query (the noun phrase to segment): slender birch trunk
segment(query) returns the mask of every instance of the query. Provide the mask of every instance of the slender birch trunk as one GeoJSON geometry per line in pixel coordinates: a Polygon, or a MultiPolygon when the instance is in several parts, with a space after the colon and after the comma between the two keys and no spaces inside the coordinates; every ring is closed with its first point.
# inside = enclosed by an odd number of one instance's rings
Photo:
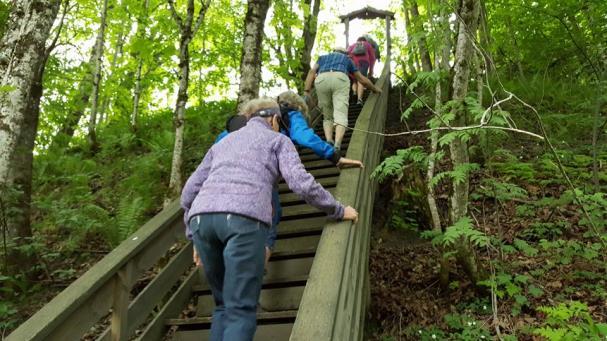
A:
{"type": "MultiPolygon", "coordinates": [[[[15,0],[12,5],[5,34],[0,39],[0,224],[4,246],[18,237],[17,243],[27,242],[22,238],[32,237],[30,222],[33,152],[38,122],[38,107],[42,90],[42,74],[47,57],[45,44],[58,13],[61,0],[15,0]]],[[[5,266],[14,269],[22,269],[21,265],[27,264],[27,256],[20,252],[5,250],[5,266]]]]}
{"type": "MultiPolygon", "coordinates": [[[[114,47],[114,51],[110,65],[110,70],[109,68],[107,79],[111,78],[116,67],[118,59],[120,58],[123,52],[123,48],[125,40],[125,34],[123,24],[124,26],[124,20],[121,23],[121,28],[117,38],[116,43],[114,47]]],[[[107,91],[104,91],[104,98],[101,106],[99,112],[99,116],[97,124],[103,122],[106,117],[105,113],[111,101],[112,96],[108,96],[107,91]]]]}
{"type": "MultiPolygon", "coordinates": [[[[139,114],[139,106],[141,91],[141,84],[143,64],[143,58],[139,52],[137,55],[137,67],[135,79],[135,83],[133,99],[133,110],[131,116],[131,127],[135,132],[137,127],[137,122],[139,114]]],[[[143,14],[138,20],[137,37],[141,39],[141,38],[145,37],[145,27],[149,6],[149,0],[145,0],[144,5],[144,9],[143,14]]]]}
{"type": "MultiPolygon", "coordinates": [[[[464,106],[464,100],[467,94],[473,53],[470,35],[476,32],[476,28],[479,9],[479,0],[463,0],[460,10],[460,21],[455,60],[455,73],[453,81],[453,94],[455,121],[455,125],[463,126],[466,122],[466,112],[464,106]]],[[[453,183],[453,192],[451,198],[451,222],[455,223],[468,214],[469,177],[465,176],[465,180],[453,183]]],[[[473,283],[477,283],[479,279],[479,272],[474,252],[468,239],[458,241],[456,248],[458,262],[461,264],[473,283]]],[[[461,165],[469,163],[469,156],[466,142],[457,136],[450,145],[450,151],[452,163],[454,169],[461,165]]]]}
{"type": "Polygon", "coordinates": [[[101,73],[103,54],[105,39],[105,31],[107,24],[107,14],[108,0],[104,0],[103,3],[100,15],[100,26],[96,40],[94,50],[93,83],[91,98],[91,110],[88,131],[88,137],[91,148],[93,150],[97,149],[96,128],[98,105],[100,83],[101,81],[101,73]]]}
{"type": "Polygon", "coordinates": [[[173,17],[180,29],[179,68],[179,86],[174,115],[175,138],[170,179],[168,195],[165,200],[165,207],[169,203],[172,198],[177,197],[180,193],[182,185],[182,169],[183,157],[182,159],[185,114],[185,110],[188,98],[188,88],[190,67],[189,62],[189,45],[201,25],[211,0],[206,0],[202,5],[195,23],[194,18],[195,13],[194,0],[188,0],[187,12],[185,19],[182,19],[175,9],[173,0],[167,0],[173,17]]]}
{"type": "Polygon", "coordinates": [[[265,20],[270,4],[270,0],[249,0],[244,26],[245,28],[240,67],[240,76],[239,93],[237,101],[239,110],[241,109],[243,104],[259,96],[259,85],[261,81],[261,67],[262,45],[264,34],[264,26],[265,20]]]}

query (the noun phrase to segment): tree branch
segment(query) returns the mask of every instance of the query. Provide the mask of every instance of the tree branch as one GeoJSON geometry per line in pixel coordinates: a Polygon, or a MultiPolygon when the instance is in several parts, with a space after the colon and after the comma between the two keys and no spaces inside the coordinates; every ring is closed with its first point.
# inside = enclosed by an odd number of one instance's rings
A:
{"type": "Polygon", "coordinates": [[[58,28],[57,26],[56,34],[51,43],[45,50],[44,60],[46,61],[49,57],[52,51],[56,48],[58,39],[59,39],[60,34],[64,25],[64,20],[66,16],[68,9],[69,4],[69,0],[65,0],[62,15],[59,24],[58,28]]]}
{"type": "Polygon", "coordinates": [[[211,0],[200,0],[201,2],[201,9],[200,9],[198,17],[194,25],[192,32],[193,37],[200,28],[204,19],[206,12],[208,9],[210,5],[211,0]]]}
{"type": "Polygon", "coordinates": [[[177,12],[174,6],[174,0],[167,0],[171,14],[174,19],[180,28],[181,30],[183,27],[183,21],[179,14],[177,12]]]}

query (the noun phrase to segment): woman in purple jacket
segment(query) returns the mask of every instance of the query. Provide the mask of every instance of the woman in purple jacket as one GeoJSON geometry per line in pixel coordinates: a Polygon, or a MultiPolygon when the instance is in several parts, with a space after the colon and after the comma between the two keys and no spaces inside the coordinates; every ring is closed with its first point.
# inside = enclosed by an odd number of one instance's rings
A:
{"type": "Polygon", "coordinates": [[[211,340],[252,340],[256,329],[256,308],[261,288],[264,266],[264,254],[265,230],[272,224],[272,208],[271,204],[272,188],[281,175],[292,190],[310,204],[327,213],[330,218],[357,221],[358,213],[350,206],[344,207],[306,171],[291,140],[283,134],[278,133],[281,114],[277,103],[269,98],[250,101],[244,111],[252,116],[246,126],[230,134],[209,149],[202,162],[188,180],[182,192],[181,201],[187,223],[187,235],[191,237],[203,263],[207,279],[211,288],[216,305],[213,315],[211,330],[211,340]]]}

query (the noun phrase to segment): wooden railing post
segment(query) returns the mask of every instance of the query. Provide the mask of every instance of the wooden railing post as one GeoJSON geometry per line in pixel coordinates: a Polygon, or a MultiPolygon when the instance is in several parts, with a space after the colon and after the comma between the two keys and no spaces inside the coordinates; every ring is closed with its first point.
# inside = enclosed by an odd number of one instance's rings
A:
{"type": "Polygon", "coordinates": [[[124,267],[117,272],[114,278],[115,284],[113,294],[111,325],[111,341],[123,341],[128,340],[128,312],[130,291],[133,279],[134,267],[132,262],[128,262],[124,267]]]}

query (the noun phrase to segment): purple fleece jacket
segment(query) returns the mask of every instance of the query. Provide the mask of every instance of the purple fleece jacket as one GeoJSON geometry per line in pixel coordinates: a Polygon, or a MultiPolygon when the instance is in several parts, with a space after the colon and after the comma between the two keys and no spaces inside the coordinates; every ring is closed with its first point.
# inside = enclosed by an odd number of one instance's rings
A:
{"type": "Polygon", "coordinates": [[[263,117],[253,117],[246,126],[230,134],[209,149],[202,162],[186,182],[181,195],[181,205],[185,212],[184,217],[186,224],[186,234],[191,240],[191,233],[187,223],[191,217],[203,213],[234,213],[249,217],[271,225],[272,221],[272,208],[271,203],[272,189],[281,174],[292,191],[300,196],[308,203],[327,213],[330,218],[343,219],[344,207],[306,171],[291,140],[284,135],[273,131],[263,117]]]}

